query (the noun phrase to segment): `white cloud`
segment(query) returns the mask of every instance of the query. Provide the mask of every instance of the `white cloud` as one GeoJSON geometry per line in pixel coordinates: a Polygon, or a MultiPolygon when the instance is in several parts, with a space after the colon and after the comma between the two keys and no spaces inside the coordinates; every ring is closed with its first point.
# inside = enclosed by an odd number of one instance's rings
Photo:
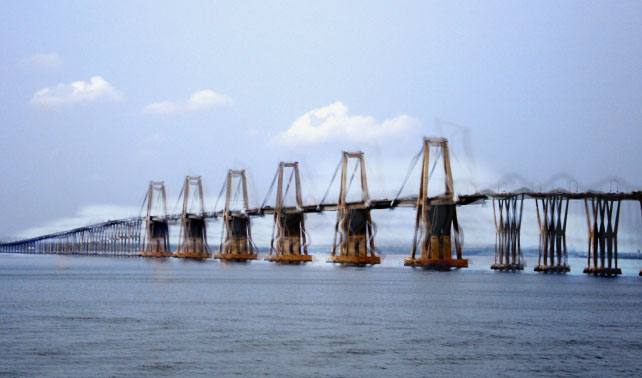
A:
{"type": "Polygon", "coordinates": [[[341,102],[337,102],[327,106],[312,110],[296,119],[290,128],[276,136],[272,142],[277,144],[292,145],[312,144],[330,141],[359,141],[366,142],[393,137],[418,129],[418,121],[407,115],[401,115],[379,123],[374,117],[367,115],[349,115],[348,107],[341,102]]]}
{"type": "Polygon", "coordinates": [[[172,114],[196,111],[203,111],[218,106],[232,104],[232,99],[224,95],[216,93],[211,90],[201,90],[192,94],[187,101],[166,101],[156,102],[146,105],[142,110],[143,113],[148,114],[172,114]]]}
{"type": "Polygon", "coordinates": [[[60,84],[54,87],[41,89],[33,95],[30,102],[33,106],[45,108],[53,108],[84,103],[100,101],[116,101],[122,99],[122,95],[100,76],[94,76],[88,82],[84,81],[78,81],[67,84],[60,84]]]}
{"type": "Polygon", "coordinates": [[[42,53],[38,54],[22,59],[18,64],[23,67],[32,67],[40,69],[54,69],[59,68],[62,64],[62,59],[57,53],[53,52],[54,53],[42,53]]]}

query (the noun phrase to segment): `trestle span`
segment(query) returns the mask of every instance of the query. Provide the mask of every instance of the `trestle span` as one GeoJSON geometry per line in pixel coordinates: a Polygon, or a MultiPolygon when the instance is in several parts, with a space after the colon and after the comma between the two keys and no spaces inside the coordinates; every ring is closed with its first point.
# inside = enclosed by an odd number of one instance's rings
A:
{"type": "Polygon", "coordinates": [[[587,218],[587,222],[589,237],[588,243],[587,266],[582,272],[595,275],[610,276],[619,275],[623,273],[618,266],[618,255],[617,234],[618,230],[621,200],[617,199],[601,198],[588,198],[584,199],[587,218]]]}
{"type": "Polygon", "coordinates": [[[521,243],[520,234],[522,218],[524,196],[521,194],[515,195],[507,194],[492,197],[494,222],[496,230],[495,253],[495,259],[491,269],[502,271],[510,271],[523,270],[525,266],[525,260],[521,250],[521,243]]]}
{"type": "Polygon", "coordinates": [[[141,218],[137,217],[101,223],[29,239],[0,244],[0,252],[5,253],[32,254],[83,255],[92,256],[137,256],[140,251],[141,233],[141,218]]]}
{"type": "Polygon", "coordinates": [[[568,254],[566,240],[566,232],[569,202],[569,197],[560,195],[549,195],[547,196],[535,196],[538,225],[540,230],[538,260],[538,264],[533,270],[537,272],[552,273],[561,273],[570,272],[570,267],[568,264],[568,254]]]}

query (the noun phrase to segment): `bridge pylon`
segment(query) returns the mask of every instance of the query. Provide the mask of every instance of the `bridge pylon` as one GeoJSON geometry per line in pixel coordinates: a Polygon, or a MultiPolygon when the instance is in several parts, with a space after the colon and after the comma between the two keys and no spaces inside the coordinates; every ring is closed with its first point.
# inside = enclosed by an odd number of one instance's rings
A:
{"type": "Polygon", "coordinates": [[[569,202],[569,198],[561,195],[533,195],[535,199],[538,223],[540,231],[538,259],[538,264],[533,270],[537,272],[554,273],[561,273],[570,272],[570,267],[568,264],[568,256],[566,240],[566,233],[569,202]]]}
{"type": "Polygon", "coordinates": [[[158,182],[150,181],[146,198],[147,206],[147,211],[145,219],[145,237],[143,247],[138,256],[147,257],[171,257],[173,254],[170,249],[169,236],[169,227],[167,219],[166,192],[164,182],[158,182]],[[160,211],[163,212],[159,215],[152,215],[155,205],[161,207],[160,211]]]}
{"type": "Polygon", "coordinates": [[[200,176],[186,176],[183,188],[183,204],[181,216],[181,230],[178,247],[173,257],[199,259],[206,259],[212,257],[207,243],[207,238],[202,181],[200,176]],[[190,212],[189,202],[192,189],[195,192],[193,197],[197,202],[197,213],[190,212]]]}
{"type": "Polygon", "coordinates": [[[337,218],[331,255],[326,261],[332,263],[339,263],[347,265],[364,266],[368,264],[380,264],[380,257],[376,255],[374,240],[376,226],[371,218],[370,209],[370,203],[365,166],[364,153],[360,152],[349,153],[344,151],[341,163],[341,182],[339,198],[337,204],[337,218]],[[361,202],[352,203],[346,203],[347,192],[358,167],[360,171],[361,193],[361,202]],[[347,168],[349,159],[358,159],[350,183],[347,183],[347,168]]]}
{"type": "Polygon", "coordinates": [[[525,266],[525,260],[521,250],[520,235],[522,216],[524,198],[523,194],[514,195],[512,194],[498,195],[493,197],[493,209],[494,221],[496,229],[495,256],[494,264],[490,265],[492,270],[507,271],[523,270],[525,266]]]}
{"type": "Polygon", "coordinates": [[[274,224],[269,255],[264,259],[269,261],[276,262],[294,264],[302,263],[312,261],[312,256],[308,254],[307,233],[305,227],[305,217],[302,210],[303,206],[298,162],[290,163],[280,162],[277,172],[277,188],[274,217],[274,224]],[[294,186],[296,202],[296,206],[292,208],[285,208],[285,200],[292,184],[294,178],[294,186]],[[291,168],[291,173],[284,192],[283,188],[284,180],[284,169],[291,168]]]}
{"type": "Polygon", "coordinates": [[[622,274],[621,270],[618,266],[618,255],[617,236],[621,201],[620,199],[608,198],[608,196],[596,196],[596,197],[584,199],[589,237],[588,243],[587,266],[582,273],[605,276],[613,276],[622,274]]]}
{"type": "Polygon", "coordinates": [[[448,141],[444,138],[424,138],[422,171],[419,192],[416,205],[417,209],[413,242],[409,258],[404,259],[404,265],[437,270],[449,270],[453,268],[461,268],[468,267],[468,260],[462,258],[462,245],[457,217],[451,168],[449,156],[448,141]],[[429,180],[431,173],[429,168],[431,147],[441,149],[445,179],[445,191],[443,195],[429,198],[428,193],[429,180]],[[454,230],[454,235],[456,258],[452,259],[451,238],[451,229],[454,230]],[[420,256],[415,256],[418,248],[420,256]]]}
{"type": "Polygon", "coordinates": [[[247,213],[249,206],[248,202],[247,184],[245,170],[229,170],[226,180],[226,197],[225,208],[223,218],[223,231],[218,251],[213,257],[221,260],[228,261],[244,262],[250,260],[256,260],[258,257],[258,249],[255,245],[252,239],[250,218],[247,213]],[[232,195],[234,199],[242,192],[243,207],[241,211],[232,211],[231,206],[233,200],[232,195]],[[233,183],[236,179],[238,183],[233,189],[233,183]]]}

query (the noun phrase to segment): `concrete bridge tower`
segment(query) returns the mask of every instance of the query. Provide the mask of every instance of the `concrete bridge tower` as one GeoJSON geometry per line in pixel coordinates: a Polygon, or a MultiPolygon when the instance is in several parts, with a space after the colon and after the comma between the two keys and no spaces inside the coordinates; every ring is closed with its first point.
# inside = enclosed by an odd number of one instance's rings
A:
{"type": "Polygon", "coordinates": [[[298,162],[290,163],[280,162],[277,173],[277,189],[275,205],[273,234],[270,246],[270,253],[265,259],[269,261],[285,263],[298,263],[312,261],[312,256],[307,253],[307,233],[305,229],[305,217],[302,210],[303,206],[298,162]],[[294,186],[296,202],[296,207],[285,207],[285,200],[292,184],[294,178],[294,186]],[[283,188],[284,180],[284,169],[291,168],[291,173],[284,192],[283,188]]]}
{"type": "Polygon", "coordinates": [[[207,259],[211,257],[207,242],[206,224],[205,217],[203,191],[202,181],[200,176],[186,176],[183,191],[183,206],[181,216],[181,236],[180,234],[178,249],[174,256],[182,258],[207,259]],[[193,189],[195,193],[193,198],[196,202],[197,212],[191,212],[190,203],[190,194],[193,189]]]}
{"type": "Polygon", "coordinates": [[[147,208],[145,234],[144,244],[142,250],[139,255],[145,257],[171,257],[173,254],[170,249],[169,236],[169,230],[167,218],[166,193],[164,182],[158,182],[150,181],[148,191],[146,198],[147,204],[147,208]],[[161,215],[152,215],[152,211],[160,204],[161,215]]]}
{"type": "Polygon", "coordinates": [[[221,260],[243,262],[249,260],[256,260],[258,256],[258,249],[253,242],[251,232],[251,225],[250,218],[247,213],[249,206],[245,170],[229,170],[226,181],[226,200],[223,221],[223,233],[219,247],[218,252],[214,257],[221,260]],[[239,211],[232,211],[231,206],[232,202],[240,195],[238,194],[242,194],[243,208],[239,211]],[[235,179],[237,183],[235,188],[232,186],[235,179]]]}
{"type": "Polygon", "coordinates": [[[452,175],[449,156],[448,141],[444,138],[424,138],[422,171],[419,192],[417,199],[417,209],[414,234],[410,257],[404,260],[404,265],[440,270],[447,270],[451,268],[460,268],[468,266],[468,261],[462,258],[462,245],[459,235],[459,227],[457,218],[452,175]],[[445,190],[444,195],[428,198],[428,186],[431,173],[429,169],[430,147],[441,149],[445,179],[445,190]],[[454,231],[456,258],[452,259],[451,238],[451,231],[454,231]],[[418,249],[420,256],[415,256],[418,249]]]}
{"type": "Polygon", "coordinates": [[[370,211],[370,201],[367,183],[364,155],[362,151],[353,153],[343,152],[341,167],[341,182],[339,198],[337,204],[337,221],[335,227],[335,235],[331,255],[326,262],[363,266],[367,264],[380,264],[380,257],[375,254],[376,250],[374,240],[376,226],[372,221],[370,211]],[[347,192],[350,185],[347,181],[347,169],[349,159],[358,159],[350,184],[358,167],[360,171],[361,195],[361,202],[346,203],[347,192]]]}

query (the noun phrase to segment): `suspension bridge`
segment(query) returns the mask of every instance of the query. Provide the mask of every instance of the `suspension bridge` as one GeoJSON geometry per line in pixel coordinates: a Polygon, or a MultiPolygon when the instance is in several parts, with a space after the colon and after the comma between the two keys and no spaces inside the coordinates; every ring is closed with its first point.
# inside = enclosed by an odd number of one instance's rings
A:
{"type": "Polygon", "coordinates": [[[615,193],[554,191],[550,192],[537,192],[523,188],[515,192],[495,193],[489,191],[464,195],[455,195],[448,142],[445,138],[424,138],[421,151],[415,157],[396,197],[391,199],[372,199],[369,194],[364,154],[360,152],[344,152],[322,200],[317,204],[303,204],[298,162],[280,162],[264,203],[255,209],[249,206],[245,170],[229,170],[218,199],[225,195],[224,210],[206,212],[201,176],[187,176],[179,196],[183,201],[182,212],[168,215],[164,182],[150,182],[144,202],[147,209],[146,215],[104,222],[74,229],[0,244],[0,253],[11,253],[118,256],[167,257],[202,259],[213,258],[228,261],[245,261],[259,259],[259,251],[252,237],[251,218],[270,216],[274,218],[269,250],[264,256],[266,260],[283,263],[302,263],[313,260],[308,251],[309,234],[305,226],[306,214],[334,211],[337,215],[332,245],[327,262],[360,266],[380,263],[381,254],[375,245],[376,227],[370,211],[406,207],[416,208],[413,237],[408,258],[403,265],[438,270],[468,267],[468,262],[463,256],[462,231],[457,218],[457,207],[488,201],[493,203],[493,219],[496,231],[495,260],[492,269],[517,271],[526,268],[520,240],[524,200],[535,200],[539,232],[539,254],[535,272],[569,272],[566,236],[569,201],[583,201],[588,232],[586,274],[613,276],[620,274],[617,237],[622,201],[639,201],[642,214],[642,192],[615,193]],[[400,198],[410,172],[421,161],[420,184],[416,195],[400,198]],[[219,245],[213,249],[208,245],[207,224],[211,220],[223,221],[219,245]],[[180,232],[177,250],[170,250],[169,224],[178,224],[180,232]],[[329,190],[338,175],[340,194],[335,202],[326,202],[329,190]],[[358,201],[347,201],[347,194],[356,178],[361,196],[358,201]],[[443,194],[428,196],[429,184],[443,186],[443,194]],[[443,182],[431,183],[433,174],[438,165],[443,175],[443,182]],[[265,205],[276,187],[274,206],[265,205]],[[231,206],[240,198],[242,205],[239,210],[231,206]],[[286,200],[289,192],[295,202],[289,205],[286,200]],[[431,151],[436,152],[437,158],[431,161],[431,151]],[[354,168],[350,174],[348,167],[353,160],[354,168]],[[153,214],[158,207],[161,214],[153,214]]]}

